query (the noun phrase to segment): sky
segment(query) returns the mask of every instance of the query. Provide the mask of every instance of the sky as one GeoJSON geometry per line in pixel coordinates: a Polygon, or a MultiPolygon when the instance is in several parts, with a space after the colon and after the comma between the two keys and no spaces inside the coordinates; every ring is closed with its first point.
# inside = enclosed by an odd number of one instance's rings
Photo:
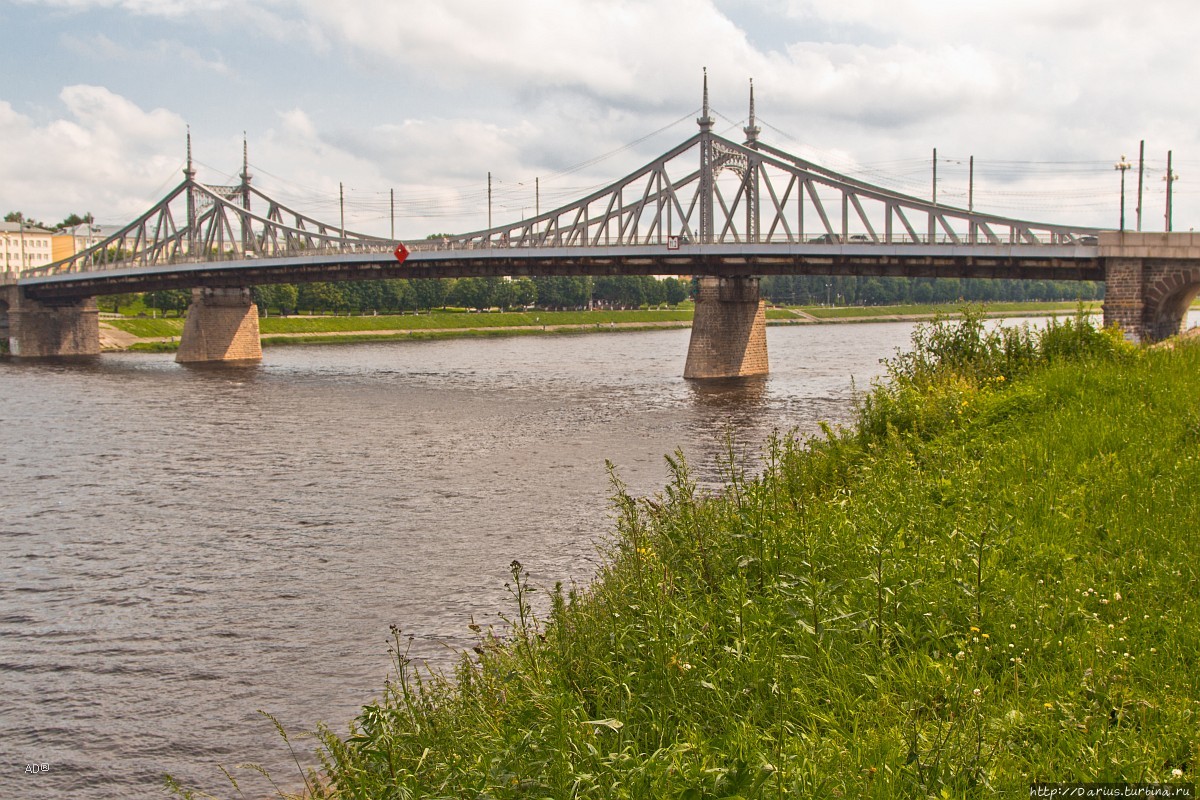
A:
{"type": "Polygon", "coordinates": [[[106,225],[130,222],[181,180],[189,128],[200,181],[236,184],[245,136],[254,183],[260,190],[318,218],[337,222],[339,184],[344,188],[347,228],[387,235],[394,191],[396,234],[404,238],[487,227],[487,173],[492,174],[495,224],[532,215],[537,180],[541,210],[564,204],[635,170],[695,133],[705,68],[718,132],[740,142],[752,78],[762,140],[833,169],[886,187],[928,198],[937,147],[939,201],[966,206],[969,157],[975,157],[975,209],[1024,219],[1115,228],[1119,222],[1121,156],[1134,164],[1126,176],[1127,227],[1134,228],[1139,141],[1145,140],[1143,230],[1164,229],[1167,150],[1173,150],[1175,231],[1200,225],[1200,96],[1192,81],[1200,72],[1200,7],[1188,0],[789,0],[223,0],[0,0],[0,213],[17,210],[50,224],[88,211],[106,225]]]}

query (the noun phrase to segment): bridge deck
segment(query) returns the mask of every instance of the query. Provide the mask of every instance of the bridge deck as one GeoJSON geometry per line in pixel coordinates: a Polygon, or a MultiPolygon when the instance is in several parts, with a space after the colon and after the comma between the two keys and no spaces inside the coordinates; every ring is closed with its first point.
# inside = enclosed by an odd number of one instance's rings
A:
{"type": "Polygon", "coordinates": [[[1057,245],[845,244],[805,243],[683,245],[672,251],[664,245],[593,247],[484,248],[416,250],[400,265],[390,252],[313,255],[164,264],[20,278],[19,283],[30,296],[48,299],[203,286],[238,286],[390,278],[431,278],[624,274],[745,276],[749,275],[814,274],[911,277],[947,277],[1103,280],[1097,245],[1057,245]]]}

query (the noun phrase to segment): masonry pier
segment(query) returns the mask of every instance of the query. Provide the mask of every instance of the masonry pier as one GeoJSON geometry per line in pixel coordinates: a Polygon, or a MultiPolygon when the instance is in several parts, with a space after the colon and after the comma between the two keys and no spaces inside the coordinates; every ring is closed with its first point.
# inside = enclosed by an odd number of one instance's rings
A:
{"type": "Polygon", "coordinates": [[[50,301],[39,301],[28,297],[22,288],[16,285],[0,286],[0,337],[5,338],[10,356],[31,358],[99,355],[100,351],[98,308],[94,297],[73,298],[50,301]]]}
{"type": "Polygon", "coordinates": [[[690,379],[726,378],[768,374],[764,303],[760,298],[758,277],[702,277],[697,294],[688,355],[683,377],[690,379]]]}
{"type": "Polygon", "coordinates": [[[187,363],[226,361],[261,361],[262,355],[257,307],[252,300],[250,288],[205,288],[192,289],[192,298],[176,358],[176,362],[187,363]]]}
{"type": "Polygon", "coordinates": [[[1104,326],[1119,325],[1130,340],[1137,342],[1154,342],[1179,334],[1191,303],[1200,291],[1200,234],[1133,232],[1101,232],[1099,239],[1100,253],[1105,271],[1104,326]]]}

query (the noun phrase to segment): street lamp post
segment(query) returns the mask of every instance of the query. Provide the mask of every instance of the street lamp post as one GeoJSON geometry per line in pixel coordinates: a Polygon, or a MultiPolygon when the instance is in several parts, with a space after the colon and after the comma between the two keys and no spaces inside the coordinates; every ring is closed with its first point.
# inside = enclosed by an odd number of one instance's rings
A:
{"type": "Polygon", "coordinates": [[[1123,232],[1125,228],[1125,172],[1133,166],[1127,161],[1125,156],[1122,155],[1119,162],[1113,168],[1121,172],[1120,224],[1120,230],[1123,232]]]}

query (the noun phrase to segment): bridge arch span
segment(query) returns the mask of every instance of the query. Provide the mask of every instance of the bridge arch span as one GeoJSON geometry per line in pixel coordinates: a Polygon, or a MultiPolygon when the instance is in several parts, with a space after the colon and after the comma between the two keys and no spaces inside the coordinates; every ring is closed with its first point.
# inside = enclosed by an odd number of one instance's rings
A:
{"type": "Polygon", "coordinates": [[[1147,286],[1143,309],[1147,338],[1152,341],[1158,341],[1179,334],[1185,325],[1187,312],[1192,302],[1200,292],[1200,265],[1183,268],[1175,265],[1147,286]]]}

